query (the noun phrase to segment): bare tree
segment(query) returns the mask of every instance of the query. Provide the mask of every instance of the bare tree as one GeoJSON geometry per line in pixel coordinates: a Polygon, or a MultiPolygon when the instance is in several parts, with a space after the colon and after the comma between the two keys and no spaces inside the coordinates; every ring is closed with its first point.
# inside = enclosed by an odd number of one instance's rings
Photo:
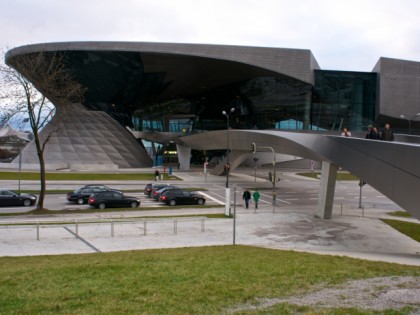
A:
{"type": "Polygon", "coordinates": [[[6,105],[6,110],[0,120],[6,120],[16,115],[24,113],[29,119],[30,127],[34,137],[34,141],[38,157],[40,174],[40,193],[37,205],[37,210],[44,210],[44,200],[46,187],[44,151],[52,133],[58,130],[60,124],[60,120],[55,119],[55,126],[51,127],[48,134],[41,138],[40,133],[41,130],[55,113],[55,107],[51,104],[56,104],[65,111],[69,104],[82,102],[83,97],[85,90],[82,85],[75,80],[73,74],[67,66],[67,59],[63,53],[55,52],[43,52],[29,53],[18,55],[12,55],[9,53],[4,55],[5,64],[0,64],[0,101],[6,105]]]}

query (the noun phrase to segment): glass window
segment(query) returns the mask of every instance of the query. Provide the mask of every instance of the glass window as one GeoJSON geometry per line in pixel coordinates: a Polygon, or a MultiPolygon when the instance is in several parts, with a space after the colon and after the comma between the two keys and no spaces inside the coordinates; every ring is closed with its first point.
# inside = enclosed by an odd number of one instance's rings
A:
{"type": "Polygon", "coordinates": [[[340,130],[344,127],[357,131],[363,130],[367,129],[368,125],[373,124],[375,117],[376,95],[376,83],[377,77],[376,73],[336,71],[315,70],[315,83],[311,118],[312,122],[312,129],[340,130]]]}

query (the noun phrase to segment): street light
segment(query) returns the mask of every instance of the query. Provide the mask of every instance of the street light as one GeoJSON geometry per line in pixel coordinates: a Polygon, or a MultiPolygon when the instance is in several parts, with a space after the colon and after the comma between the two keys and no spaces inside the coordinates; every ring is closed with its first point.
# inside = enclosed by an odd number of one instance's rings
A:
{"type": "Polygon", "coordinates": [[[230,114],[232,114],[233,113],[235,109],[233,108],[231,108],[229,114],[225,111],[222,111],[222,113],[227,119],[227,156],[226,161],[227,159],[226,166],[226,188],[230,187],[229,186],[229,173],[230,169],[229,154],[229,122],[230,114]]]}
{"type": "Polygon", "coordinates": [[[401,119],[406,119],[408,121],[408,133],[410,136],[411,132],[411,121],[415,119],[416,117],[420,116],[420,113],[416,113],[413,117],[412,115],[412,118],[408,119],[409,118],[406,118],[406,116],[402,114],[400,116],[401,119]]]}

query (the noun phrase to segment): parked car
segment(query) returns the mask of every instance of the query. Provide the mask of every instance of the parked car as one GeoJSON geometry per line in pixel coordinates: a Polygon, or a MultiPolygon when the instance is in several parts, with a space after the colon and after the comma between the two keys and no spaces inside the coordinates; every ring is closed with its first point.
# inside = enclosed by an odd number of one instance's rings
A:
{"type": "Polygon", "coordinates": [[[34,205],[36,202],[37,198],[35,195],[19,193],[9,190],[0,190],[0,206],[23,206],[28,207],[34,205]]]}
{"type": "Polygon", "coordinates": [[[174,206],[178,204],[195,204],[202,205],[204,204],[206,200],[205,196],[195,192],[191,192],[182,190],[169,190],[167,191],[162,193],[160,198],[160,202],[161,201],[169,205],[174,206]]]}
{"type": "Polygon", "coordinates": [[[166,191],[171,190],[178,189],[178,190],[182,189],[177,186],[169,185],[164,187],[163,187],[157,190],[153,190],[152,192],[152,196],[154,200],[159,201],[160,199],[161,194],[166,191]]]}
{"type": "Polygon", "coordinates": [[[92,194],[111,190],[112,189],[104,185],[97,185],[93,184],[91,185],[86,185],[78,189],[73,192],[68,192],[66,197],[68,201],[73,202],[75,202],[81,205],[82,204],[87,203],[90,195],[92,194]]]}
{"type": "Polygon", "coordinates": [[[114,190],[110,190],[112,191],[101,192],[93,194],[89,197],[88,203],[90,206],[97,207],[100,209],[104,209],[108,207],[130,207],[135,208],[140,206],[140,199],[136,197],[129,196],[125,196],[122,192],[114,190]]]}
{"type": "Polygon", "coordinates": [[[144,194],[148,196],[148,197],[152,197],[153,191],[155,191],[159,189],[164,187],[169,186],[169,184],[157,183],[151,183],[146,185],[144,190],[144,194]]]}

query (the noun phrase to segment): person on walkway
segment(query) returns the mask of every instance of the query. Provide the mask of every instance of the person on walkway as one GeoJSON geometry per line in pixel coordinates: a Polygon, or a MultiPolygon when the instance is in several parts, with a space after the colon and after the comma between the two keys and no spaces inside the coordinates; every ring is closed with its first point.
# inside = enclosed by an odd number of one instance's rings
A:
{"type": "Polygon", "coordinates": [[[366,135],[366,139],[380,140],[380,134],[377,128],[378,127],[370,126],[369,125],[368,133],[366,135]]]}
{"type": "Polygon", "coordinates": [[[246,189],[243,193],[243,199],[245,202],[245,206],[247,210],[249,207],[249,202],[251,198],[251,194],[249,190],[246,189]]]}
{"type": "Polygon", "coordinates": [[[343,133],[342,131],[341,136],[350,137],[351,137],[351,132],[347,129],[349,128],[343,128],[343,133]]]}
{"type": "Polygon", "coordinates": [[[160,174],[158,170],[156,169],[154,174],[155,176],[155,181],[158,181],[159,180],[159,176],[160,174]]]}
{"type": "Polygon", "coordinates": [[[394,141],[394,137],[393,130],[391,128],[389,123],[387,123],[386,125],[385,123],[385,128],[383,130],[381,134],[381,138],[380,139],[384,141],[394,141]]]}
{"type": "Polygon", "coordinates": [[[255,205],[255,209],[258,209],[258,203],[260,196],[259,192],[258,191],[257,189],[253,194],[253,197],[255,205]]]}

